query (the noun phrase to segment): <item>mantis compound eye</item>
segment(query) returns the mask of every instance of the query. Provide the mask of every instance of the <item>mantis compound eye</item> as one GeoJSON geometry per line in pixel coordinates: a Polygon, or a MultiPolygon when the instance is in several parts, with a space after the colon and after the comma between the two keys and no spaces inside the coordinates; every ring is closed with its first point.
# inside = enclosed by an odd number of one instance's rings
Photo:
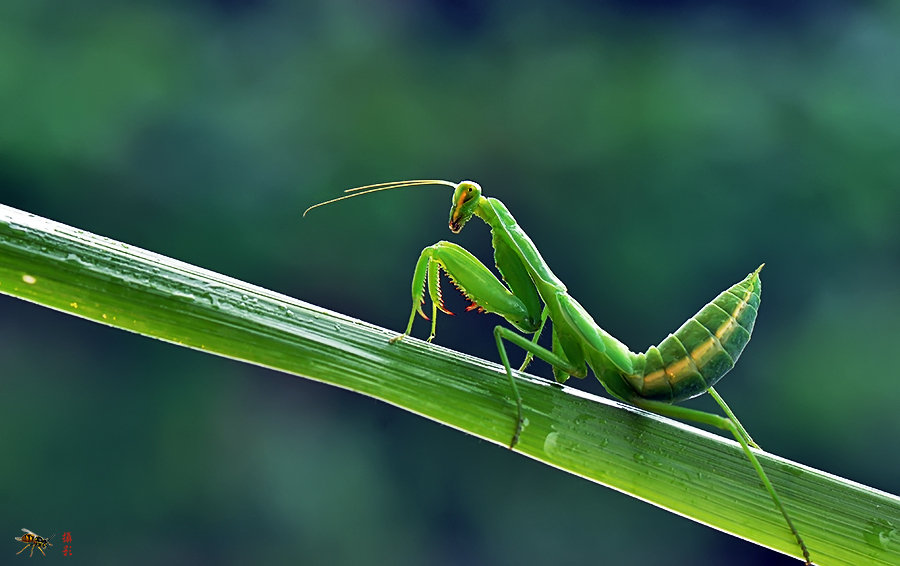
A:
{"type": "Polygon", "coordinates": [[[481,187],[476,183],[472,181],[461,181],[458,186],[457,191],[458,196],[462,196],[466,202],[467,201],[480,197],[481,193],[481,187]]]}

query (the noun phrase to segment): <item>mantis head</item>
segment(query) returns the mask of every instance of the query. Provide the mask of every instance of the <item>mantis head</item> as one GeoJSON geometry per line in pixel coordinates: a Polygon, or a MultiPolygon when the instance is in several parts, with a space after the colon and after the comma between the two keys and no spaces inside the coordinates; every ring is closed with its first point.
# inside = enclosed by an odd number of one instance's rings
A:
{"type": "Polygon", "coordinates": [[[456,187],[453,195],[451,199],[451,207],[449,221],[449,228],[454,233],[459,233],[465,224],[475,213],[481,197],[481,188],[477,183],[470,181],[462,181],[456,187]]]}

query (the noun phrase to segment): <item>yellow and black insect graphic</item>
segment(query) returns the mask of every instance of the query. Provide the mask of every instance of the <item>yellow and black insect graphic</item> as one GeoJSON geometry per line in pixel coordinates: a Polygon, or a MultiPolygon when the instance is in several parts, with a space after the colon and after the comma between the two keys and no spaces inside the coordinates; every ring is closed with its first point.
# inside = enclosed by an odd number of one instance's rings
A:
{"type": "Polygon", "coordinates": [[[20,529],[25,533],[19,537],[14,537],[15,540],[26,545],[16,554],[20,554],[29,547],[31,547],[31,551],[29,557],[33,556],[34,548],[37,548],[46,556],[43,549],[48,546],[52,546],[50,539],[46,539],[25,528],[20,529]]]}

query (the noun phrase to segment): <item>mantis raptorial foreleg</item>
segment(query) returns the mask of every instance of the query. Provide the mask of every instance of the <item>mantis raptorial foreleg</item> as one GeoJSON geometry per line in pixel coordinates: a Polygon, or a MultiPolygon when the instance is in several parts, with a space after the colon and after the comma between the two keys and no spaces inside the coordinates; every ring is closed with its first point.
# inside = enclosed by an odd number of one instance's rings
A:
{"type": "Polygon", "coordinates": [[[523,332],[536,332],[543,326],[540,322],[540,312],[530,311],[529,306],[507,288],[484,264],[463,248],[451,242],[442,241],[423,249],[415,268],[412,283],[413,306],[405,333],[392,341],[397,340],[410,333],[417,312],[425,319],[430,319],[422,309],[427,289],[432,303],[431,330],[428,341],[435,337],[437,310],[451,314],[443,305],[440,288],[439,271],[443,270],[454,284],[471,303],[467,310],[476,309],[500,315],[523,332]]]}

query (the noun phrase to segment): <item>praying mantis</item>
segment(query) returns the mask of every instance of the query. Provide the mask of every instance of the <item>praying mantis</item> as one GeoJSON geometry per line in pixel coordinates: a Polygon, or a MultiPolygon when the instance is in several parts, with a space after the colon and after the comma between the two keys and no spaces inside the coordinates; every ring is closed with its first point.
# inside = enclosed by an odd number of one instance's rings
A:
{"type": "Polygon", "coordinates": [[[514,344],[527,352],[520,372],[535,356],[551,364],[555,379],[562,384],[570,377],[586,378],[589,367],[609,394],[617,399],[662,416],[697,422],[728,431],[735,437],[796,540],[808,565],[812,563],[806,546],[750,446],[760,449],[713,386],[733,367],[751,337],[760,301],[761,284],[759,275],[762,265],[719,295],[657,346],[637,354],[601,328],[572,296],[543,259],[535,245],[500,200],[483,196],[480,185],[469,180],[456,183],[444,180],[424,179],[373,184],[348,190],[349,194],[311,206],[303,214],[315,208],[361,195],[398,188],[431,185],[452,187],[449,229],[456,234],[475,216],[490,226],[496,266],[502,281],[471,253],[453,242],[441,241],[425,248],[417,261],[412,280],[412,308],[405,332],[390,341],[395,343],[411,333],[416,313],[429,320],[423,309],[426,290],[431,300],[431,331],[427,341],[434,339],[438,310],[450,314],[442,302],[438,280],[442,269],[471,304],[468,308],[499,315],[522,333],[534,333],[530,339],[500,324],[493,329],[496,345],[516,403],[516,422],[509,446],[515,448],[524,426],[523,407],[504,342],[514,344]],[[707,392],[712,396],[727,416],[723,416],[674,405],[707,392]],[[537,344],[548,320],[552,323],[552,349],[537,344]]]}

